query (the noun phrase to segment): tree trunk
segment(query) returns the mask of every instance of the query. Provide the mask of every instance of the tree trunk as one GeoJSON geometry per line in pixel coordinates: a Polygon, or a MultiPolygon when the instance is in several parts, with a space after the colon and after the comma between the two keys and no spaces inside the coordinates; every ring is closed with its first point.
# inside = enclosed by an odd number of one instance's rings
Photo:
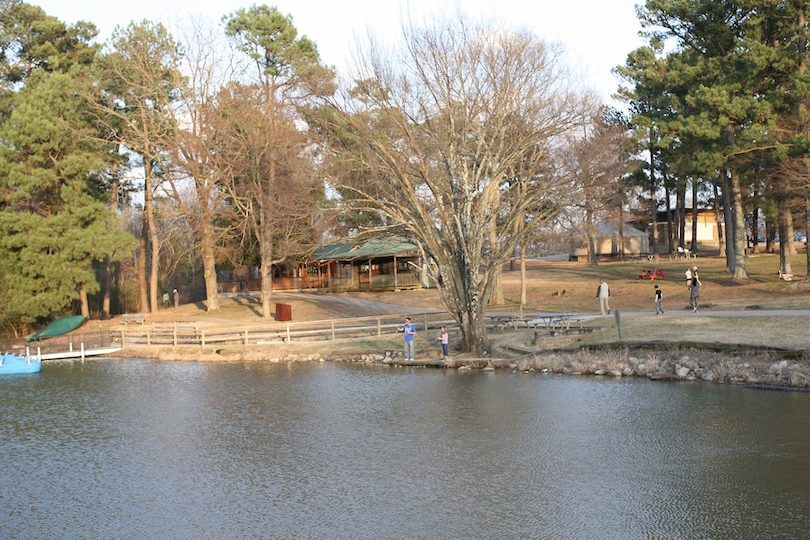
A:
{"type": "Polygon", "coordinates": [[[208,227],[203,227],[201,238],[201,247],[203,263],[203,272],[206,291],[206,311],[211,312],[219,309],[217,281],[214,252],[213,239],[212,235],[208,227]]]}
{"type": "Polygon", "coordinates": [[[86,316],[84,317],[89,317],[90,313],[89,312],[89,304],[87,294],[83,284],[79,284],[78,288],[80,303],[81,315],[86,316]]]}
{"type": "Polygon", "coordinates": [[[746,256],[745,249],[746,244],[745,237],[745,223],[743,210],[742,193],[741,185],[739,176],[734,170],[730,170],[731,178],[731,192],[733,212],[733,242],[735,251],[734,256],[734,266],[732,274],[732,280],[743,280],[749,278],[746,267],[745,256],[746,256]]]}
{"type": "Polygon", "coordinates": [[[795,229],[794,229],[792,212],[789,206],[786,203],[785,208],[785,232],[784,236],[780,236],[780,240],[785,243],[786,250],[789,258],[797,254],[797,250],[795,246],[794,237],[795,229]]]}
{"type": "Polygon", "coordinates": [[[586,212],[586,229],[588,245],[588,258],[590,266],[598,266],[598,260],[596,250],[594,235],[595,224],[593,222],[593,210],[587,207],[586,212]]]}
{"type": "Polygon", "coordinates": [[[461,331],[463,347],[464,352],[480,355],[486,352],[487,345],[486,332],[482,310],[470,310],[460,314],[460,322],[459,326],[461,331]]]}
{"type": "Polygon", "coordinates": [[[752,215],[750,237],[750,243],[752,252],[756,252],[758,245],[759,216],[759,208],[755,207],[753,210],[752,215]]]}
{"type": "MultiPolygon", "coordinates": [[[[651,194],[652,198],[651,207],[651,221],[653,229],[652,234],[652,243],[653,241],[652,250],[653,254],[657,256],[659,253],[659,247],[657,219],[657,201],[654,192],[651,194]]],[[[621,227],[624,224],[620,224],[621,227]]]]}
{"type": "Polygon", "coordinates": [[[144,213],[143,218],[142,233],[140,239],[139,254],[137,264],[137,276],[139,288],[139,313],[145,313],[149,312],[148,291],[148,285],[146,269],[147,269],[148,249],[148,232],[146,222],[147,218],[144,213]]]}
{"type": "Polygon", "coordinates": [[[697,253],[698,247],[697,235],[698,227],[698,198],[699,180],[695,177],[692,182],[692,216],[691,239],[691,243],[690,248],[692,252],[697,253]]]}
{"type": "Polygon", "coordinates": [[[684,238],[686,235],[686,184],[682,182],[679,182],[675,199],[677,200],[678,226],[678,245],[681,247],[685,247],[684,238]]]}
{"type": "Polygon", "coordinates": [[[667,237],[669,252],[671,255],[675,250],[673,228],[673,215],[670,196],[671,194],[670,188],[666,184],[666,178],[665,181],[665,196],[666,204],[667,226],[667,237]]]}
{"type": "Polygon", "coordinates": [[[479,253],[479,246],[474,246],[471,251],[461,251],[452,258],[445,258],[439,255],[439,272],[443,278],[443,286],[438,289],[443,305],[452,316],[460,328],[464,353],[480,355],[486,352],[488,346],[485,322],[485,308],[487,304],[488,288],[486,283],[482,283],[478,270],[480,258],[474,255],[479,253]]]}
{"type": "Polygon", "coordinates": [[[526,244],[525,239],[520,246],[520,273],[521,279],[520,302],[521,306],[525,306],[527,302],[527,282],[526,259],[526,244]]]}
{"type": "MultiPolygon", "coordinates": [[[[658,218],[657,214],[658,210],[658,205],[656,196],[657,188],[657,184],[655,174],[655,165],[654,161],[655,147],[655,138],[653,129],[651,127],[650,131],[649,144],[650,164],[649,175],[650,185],[649,187],[650,191],[651,217],[650,221],[653,227],[652,236],[652,253],[657,256],[659,254],[658,225],[657,227],[658,218]]],[[[620,223],[620,228],[624,225],[620,223]]]]}
{"type": "MultiPolygon", "coordinates": [[[[804,193],[805,213],[804,217],[806,233],[810,234],[810,191],[806,188],[804,193]]],[[[806,265],[806,272],[805,281],[810,281],[810,244],[807,243],[810,238],[806,237],[805,239],[806,265]]]]}
{"type": "Polygon", "coordinates": [[[159,242],[155,220],[155,216],[153,200],[153,185],[152,168],[146,157],[144,157],[145,164],[144,165],[145,180],[144,191],[144,205],[145,223],[147,227],[150,242],[149,243],[151,258],[150,272],[149,295],[151,306],[151,313],[157,313],[159,304],[158,290],[159,282],[159,242]]]}
{"type": "Polygon", "coordinates": [[[106,320],[110,319],[111,290],[112,286],[112,266],[111,257],[108,253],[105,258],[103,282],[102,310],[101,317],[102,320],[106,320]]]}
{"type": "MultiPolygon", "coordinates": [[[[503,292],[503,285],[501,277],[503,267],[500,264],[493,267],[490,277],[492,289],[492,293],[489,300],[489,305],[503,305],[505,302],[503,292]]],[[[497,229],[496,216],[494,213],[490,219],[489,235],[489,239],[492,253],[497,242],[497,229]]]]}
{"type": "Polygon", "coordinates": [[[212,230],[213,220],[209,206],[210,202],[210,191],[201,179],[195,179],[198,203],[200,208],[200,213],[197,228],[200,235],[200,246],[203,264],[203,272],[206,291],[206,308],[209,313],[219,308],[214,249],[215,240],[212,230]]]}
{"type": "Polygon", "coordinates": [[[719,257],[726,257],[726,251],[723,216],[721,212],[720,203],[720,196],[717,183],[713,183],[715,216],[717,228],[719,251],[719,257]]]}
{"type": "Polygon", "coordinates": [[[784,241],[788,232],[788,214],[787,201],[783,200],[779,200],[777,204],[778,212],[778,230],[780,237],[780,247],[779,251],[780,263],[780,272],[787,274],[792,274],[790,259],[790,244],[784,241]]]}
{"type": "Polygon", "coordinates": [[[272,280],[273,248],[272,227],[269,220],[265,214],[263,207],[260,211],[259,228],[257,232],[257,236],[259,240],[260,248],[261,295],[262,311],[262,316],[266,319],[272,318],[272,280]]]}
{"type": "Polygon", "coordinates": [[[731,197],[731,190],[728,175],[724,173],[722,181],[723,211],[724,222],[726,226],[725,233],[725,238],[727,271],[733,274],[735,262],[735,251],[732,232],[734,227],[733,223],[731,197]]]}

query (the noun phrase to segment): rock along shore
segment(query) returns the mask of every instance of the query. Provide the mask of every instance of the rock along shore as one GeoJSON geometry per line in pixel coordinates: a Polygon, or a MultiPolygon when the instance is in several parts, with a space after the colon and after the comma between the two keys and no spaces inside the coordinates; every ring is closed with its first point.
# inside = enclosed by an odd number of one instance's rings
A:
{"type": "Polygon", "coordinates": [[[347,353],[333,354],[305,353],[253,347],[240,349],[202,350],[195,348],[173,348],[125,349],[119,357],[143,358],[165,361],[255,362],[283,363],[311,361],[322,362],[332,361],[387,365],[393,367],[427,367],[464,370],[489,370],[504,369],[514,372],[560,374],[576,376],[643,377],[653,380],[680,381],[699,381],[734,384],[760,388],[810,390],[810,363],[804,355],[793,355],[789,358],[784,358],[784,351],[741,348],[734,351],[717,351],[671,345],[667,347],[634,348],[618,347],[568,351],[536,352],[510,358],[473,357],[461,355],[445,359],[435,356],[425,356],[414,361],[404,361],[401,351],[387,351],[379,353],[347,353]]]}

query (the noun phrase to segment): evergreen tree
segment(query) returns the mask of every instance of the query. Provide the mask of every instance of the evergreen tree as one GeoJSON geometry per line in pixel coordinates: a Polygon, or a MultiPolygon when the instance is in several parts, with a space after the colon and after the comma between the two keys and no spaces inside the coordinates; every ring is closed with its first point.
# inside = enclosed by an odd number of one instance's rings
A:
{"type": "Polygon", "coordinates": [[[86,104],[75,91],[82,82],[83,66],[74,66],[66,72],[49,72],[43,69],[32,70],[24,88],[14,95],[14,108],[0,129],[0,138],[5,143],[0,149],[0,191],[3,208],[0,217],[0,256],[8,291],[8,323],[24,325],[69,310],[74,300],[82,299],[83,311],[87,314],[86,294],[99,290],[92,264],[111,252],[125,255],[131,240],[107,210],[96,187],[95,177],[104,164],[104,154],[86,114],[86,104]]]}

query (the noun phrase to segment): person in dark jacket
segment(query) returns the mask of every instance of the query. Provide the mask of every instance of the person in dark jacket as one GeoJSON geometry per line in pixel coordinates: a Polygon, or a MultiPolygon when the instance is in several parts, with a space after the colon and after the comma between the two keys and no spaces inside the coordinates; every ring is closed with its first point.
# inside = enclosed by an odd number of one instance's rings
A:
{"type": "Polygon", "coordinates": [[[698,277],[696,271],[693,275],[692,280],[689,287],[690,295],[690,306],[693,312],[694,313],[698,312],[699,300],[699,291],[701,283],[698,277]]]}

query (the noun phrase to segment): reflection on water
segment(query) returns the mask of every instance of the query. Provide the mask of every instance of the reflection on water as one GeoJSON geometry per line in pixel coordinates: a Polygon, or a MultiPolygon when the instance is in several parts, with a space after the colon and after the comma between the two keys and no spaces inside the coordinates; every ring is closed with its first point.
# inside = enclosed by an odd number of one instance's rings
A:
{"type": "Polygon", "coordinates": [[[3,401],[0,445],[7,459],[0,475],[0,538],[685,538],[804,538],[810,517],[810,427],[810,394],[791,392],[764,392],[719,385],[452,371],[339,364],[209,364],[104,360],[75,363],[46,363],[41,374],[0,378],[3,401]]]}

